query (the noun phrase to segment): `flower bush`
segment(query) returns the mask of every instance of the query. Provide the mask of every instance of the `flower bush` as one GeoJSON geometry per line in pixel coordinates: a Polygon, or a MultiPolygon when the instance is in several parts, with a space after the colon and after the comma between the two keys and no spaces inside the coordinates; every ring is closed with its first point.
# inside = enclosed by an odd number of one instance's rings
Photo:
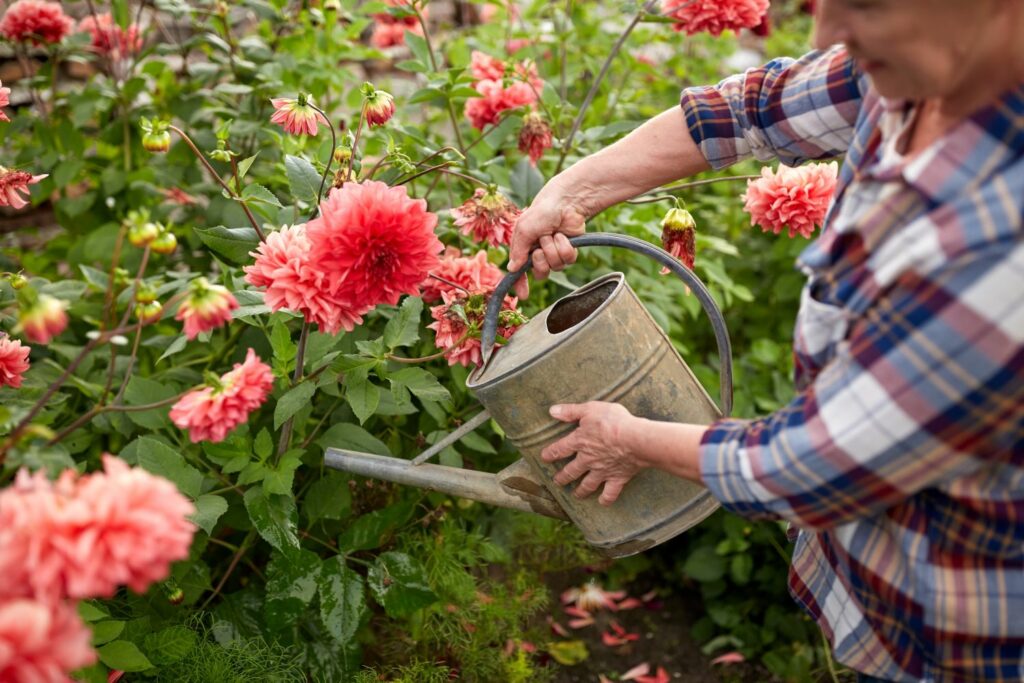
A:
{"type": "MultiPolygon", "coordinates": [[[[802,48],[808,20],[796,3],[776,3],[767,39],[747,32],[766,19],[767,2],[637,4],[633,14],[603,3],[428,3],[424,0],[282,2],[65,3],[19,0],[3,9],[0,30],[11,65],[0,89],[0,541],[0,680],[544,681],[587,659],[583,636],[611,652],[641,644],[625,613],[655,604],[621,592],[647,566],[673,578],[667,591],[698,587],[706,608],[695,634],[721,662],[751,661],[783,678],[809,680],[825,661],[816,639],[784,596],[781,530],[719,514],[666,550],[611,564],[597,557],[568,525],[339,473],[324,467],[324,451],[332,446],[410,459],[480,411],[464,381],[479,359],[484,304],[500,281],[515,220],[549,177],[677,102],[679,86],[717,81],[742,40],[769,56],[802,48]],[[585,583],[565,608],[577,610],[571,633],[558,623],[553,577],[585,567],[606,574],[616,591],[585,583]],[[596,620],[594,601],[615,604],[622,621],[596,620]]],[[[770,410],[788,400],[786,337],[800,286],[790,262],[823,218],[835,174],[828,166],[763,173],[753,165],[672,186],[596,216],[588,228],[658,240],[702,278],[727,314],[737,354],[736,413],[770,410]],[[665,218],[685,200],[690,222],[665,218]]],[[[499,318],[500,343],[568,289],[620,268],[712,395],[718,391],[714,340],[695,299],[638,256],[593,250],[521,301],[506,297],[499,318]]],[[[437,456],[445,464],[495,472],[519,456],[490,421],[437,456]]],[[[667,680],[666,668],[653,661],[597,671],[624,680],[667,680]]]]}

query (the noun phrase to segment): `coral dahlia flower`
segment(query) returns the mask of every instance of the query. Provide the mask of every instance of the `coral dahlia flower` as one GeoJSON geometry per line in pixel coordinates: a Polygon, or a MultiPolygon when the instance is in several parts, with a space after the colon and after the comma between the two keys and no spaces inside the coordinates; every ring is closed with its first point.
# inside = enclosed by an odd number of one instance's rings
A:
{"type": "Polygon", "coordinates": [[[474,87],[481,96],[467,99],[464,110],[465,115],[474,127],[481,131],[487,125],[495,124],[499,121],[501,112],[535,103],[539,89],[527,82],[514,82],[506,88],[501,80],[486,79],[477,82],[474,87]]]}
{"type": "MultiPolygon", "coordinates": [[[[2,87],[2,82],[0,82],[0,108],[8,106],[9,102],[10,88],[6,87],[2,87]]],[[[0,109],[0,121],[5,122],[10,122],[10,118],[0,109]]]]}
{"type": "Polygon", "coordinates": [[[20,209],[28,205],[27,199],[30,195],[29,185],[37,183],[46,178],[48,174],[33,175],[25,171],[10,169],[0,166],[0,206],[9,206],[15,209],[20,209]]]}
{"type": "Polygon", "coordinates": [[[230,431],[248,420],[249,414],[264,402],[273,386],[274,379],[271,369],[256,356],[254,351],[250,348],[243,363],[235,365],[233,369],[220,377],[214,386],[205,386],[187,393],[170,410],[170,420],[181,429],[188,429],[191,442],[209,441],[215,443],[222,441],[230,431]]]}
{"type": "Polygon", "coordinates": [[[190,283],[189,295],[180,305],[175,318],[184,322],[184,333],[190,341],[200,333],[217,328],[231,321],[231,311],[238,308],[237,300],[225,287],[211,283],[203,276],[190,283]]]}
{"type": "Polygon", "coordinates": [[[737,30],[743,28],[754,28],[761,23],[769,7],[769,0],[663,0],[662,6],[664,14],[677,20],[672,27],[677,31],[685,31],[689,36],[704,30],[718,37],[725,29],[737,30]]]}
{"type": "Polygon", "coordinates": [[[518,148],[520,152],[528,154],[531,164],[535,166],[546,150],[552,146],[552,132],[550,126],[539,113],[533,111],[524,116],[523,125],[520,131],[518,142],[518,148]]]}
{"type": "MultiPolygon", "coordinates": [[[[663,248],[673,256],[681,261],[688,269],[693,270],[695,261],[695,222],[691,214],[687,210],[677,207],[668,211],[661,224],[663,233],[661,237],[663,248]]],[[[666,267],[661,270],[661,274],[667,274],[671,271],[666,267]]]]}
{"type": "Polygon", "coordinates": [[[504,75],[506,67],[504,61],[480,51],[474,50],[471,54],[470,70],[475,80],[501,80],[504,75]]]}
{"type": "MultiPolygon", "coordinates": [[[[394,16],[388,13],[378,13],[373,15],[375,25],[370,39],[373,46],[381,49],[394,46],[403,45],[405,41],[405,31],[407,30],[414,34],[422,36],[423,30],[415,14],[410,11],[407,15],[401,16],[394,16]]],[[[385,0],[385,3],[393,7],[409,7],[407,0],[385,0]]],[[[424,6],[421,11],[425,21],[428,15],[428,7],[424,6]]]]}
{"type": "Polygon", "coordinates": [[[294,135],[308,135],[315,136],[318,132],[318,124],[331,125],[324,116],[310,105],[316,105],[311,95],[300,94],[297,99],[281,98],[271,98],[275,110],[270,119],[271,122],[281,125],[287,133],[294,135]]]}
{"type": "Polygon", "coordinates": [[[68,324],[68,317],[66,311],[68,303],[45,294],[39,294],[34,301],[19,311],[19,319],[14,331],[23,333],[28,340],[37,344],[48,344],[52,338],[64,331],[68,324]]]}
{"type": "Polygon", "coordinates": [[[471,235],[478,241],[486,241],[492,246],[508,245],[515,225],[521,211],[513,202],[492,187],[488,189],[477,188],[473,196],[460,206],[451,210],[454,222],[461,230],[462,234],[471,235]]]}
{"type": "Polygon", "coordinates": [[[60,3],[41,0],[18,0],[9,6],[0,21],[0,35],[13,42],[30,42],[34,45],[58,43],[73,30],[74,21],[64,13],[60,3]]]}
{"type": "Polygon", "coordinates": [[[92,633],[83,623],[73,605],[60,602],[46,602],[24,599],[0,601],[0,681],[12,683],[60,683],[70,680],[71,671],[90,665],[96,661],[97,656],[91,645],[92,633]]]}
{"type": "Polygon", "coordinates": [[[78,25],[78,32],[88,32],[91,36],[91,46],[98,53],[116,59],[126,58],[140,51],[143,45],[143,41],[137,26],[133,24],[126,28],[119,26],[112,17],[110,13],[105,13],[94,16],[90,15],[82,19],[78,25]]]}
{"type": "Polygon", "coordinates": [[[748,181],[747,192],[741,197],[745,203],[744,209],[751,215],[751,225],[759,225],[763,231],[778,233],[787,226],[789,237],[794,237],[798,234],[810,238],[816,227],[822,224],[835,190],[838,170],[837,162],[810,164],[795,168],[780,166],[777,173],[766,167],[762,169],[760,179],[748,181]]]}
{"type": "Polygon", "coordinates": [[[425,200],[409,198],[405,186],[391,187],[375,180],[359,183],[351,182],[332,190],[320,206],[319,216],[306,224],[306,233],[310,239],[315,267],[326,274],[328,292],[350,302],[354,308],[368,310],[381,303],[396,305],[402,294],[419,295],[419,284],[438,266],[438,254],[444,247],[433,232],[437,222],[436,214],[429,212],[425,200]]]}
{"type": "Polygon", "coordinates": [[[342,328],[349,332],[362,322],[362,316],[368,309],[355,307],[350,303],[328,291],[326,274],[313,265],[311,246],[304,226],[285,226],[280,230],[269,234],[264,242],[259,245],[256,252],[249,253],[255,258],[254,263],[245,267],[246,281],[256,287],[266,287],[265,302],[272,310],[289,310],[302,314],[306,320],[317,324],[321,331],[334,335],[342,328]]]}
{"type": "Polygon", "coordinates": [[[424,302],[431,303],[442,300],[442,292],[458,293],[462,287],[463,293],[474,291],[491,291],[499,284],[503,277],[501,269],[489,262],[486,250],[479,251],[472,257],[463,257],[457,247],[447,247],[438,265],[421,285],[421,295],[424,302]]]}
{"type": "MultiPolygon", "coordinates": [[[[482,364],[482,350],[480,338],[483,326],[489,292],[477,292],[466,295],[460,292],[442,292],[443,304],[430,308],[434,322],[427,326],[435,331],[435,345],[444,351],[449,365],[461,364],[465,367],[482,364]]],[[[517,299],[506,295],[498,318],[498,334],[507,341],[527,319],[517,308],[517,299]]]]}
{"type": "Polygon", "coordinates": [[[28,360],[30,348],[22,345],[20,340],[10,338],[6,336],[0,336],[0,387],[9,386],[19,389],[23,380],[23,375],[30,367],[28,360]]]}

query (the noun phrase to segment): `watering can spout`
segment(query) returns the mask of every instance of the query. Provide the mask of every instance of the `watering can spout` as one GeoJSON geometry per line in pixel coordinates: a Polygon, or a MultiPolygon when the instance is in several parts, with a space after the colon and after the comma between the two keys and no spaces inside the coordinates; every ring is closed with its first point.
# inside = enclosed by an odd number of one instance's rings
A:
{"type": "Polygon", "coordinates": [[[501,472],[494,474],[432,464],[415,464],[409,460],[329,447],[325,454],[325,465],[349,473],[444,493],[501,507],[540,514],[557,519],[568,520],[567,515],[545,488],[531,476],[529,465],[521,460],[501,472]]]}

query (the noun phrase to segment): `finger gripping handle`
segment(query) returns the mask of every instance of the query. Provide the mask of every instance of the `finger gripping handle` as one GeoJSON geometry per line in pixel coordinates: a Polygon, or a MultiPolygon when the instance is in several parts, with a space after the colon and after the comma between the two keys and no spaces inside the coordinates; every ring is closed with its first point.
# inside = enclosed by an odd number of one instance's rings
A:
{"type": "MultiPolygon", "coordinates": [[[[720,310],[702,281],[678,260],[662,249],[648,242],[631,236],[607,234],[589,234],[568,238],[572,247],[601,246],[621,247],[650,257],[672,272],[687,285],[697,298],[713,327],[718,349],[720,368],[720,409],[724,417],[731,413],[733,396],[731,344],[725,322],[720,310]]],[[[531,259],[527,258],[525,264],[516,271],[507,273],[488,300],[483,328],[481,333],[482,363],[486,363],[492,353],[497,334],[498,317],[505,297],[519,278],[525,275],[530,266],[531,259]]]]}

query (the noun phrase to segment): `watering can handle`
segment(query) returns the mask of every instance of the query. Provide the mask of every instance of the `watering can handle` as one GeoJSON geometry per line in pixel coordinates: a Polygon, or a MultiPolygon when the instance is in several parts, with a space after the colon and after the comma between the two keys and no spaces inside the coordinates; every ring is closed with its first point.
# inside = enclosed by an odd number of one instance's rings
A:
{"type": "MultiPolygon", "coordinates": [[[[694,293],[710,320],[715,334],[720,362],[720,411],[724,417],[731,413],[733,396],[731,344],[723,316],[703,282],[679,261],[664,250],[646,241],[631,236],[604,233],[583,235],[569,238],[570,244],[575,247],[592,246],[606,246],[621,247],[648,256],[667,268],[683,281],[694,293]]],[[[508,273],[497,286],[488,301],[483,328],[481,334],[482,360],[485,365],[492,352],[497,334],[498,317],[504,298],[518,279],[526,273],[531,263],[529,257],[518,271],[508,273]]]]}

